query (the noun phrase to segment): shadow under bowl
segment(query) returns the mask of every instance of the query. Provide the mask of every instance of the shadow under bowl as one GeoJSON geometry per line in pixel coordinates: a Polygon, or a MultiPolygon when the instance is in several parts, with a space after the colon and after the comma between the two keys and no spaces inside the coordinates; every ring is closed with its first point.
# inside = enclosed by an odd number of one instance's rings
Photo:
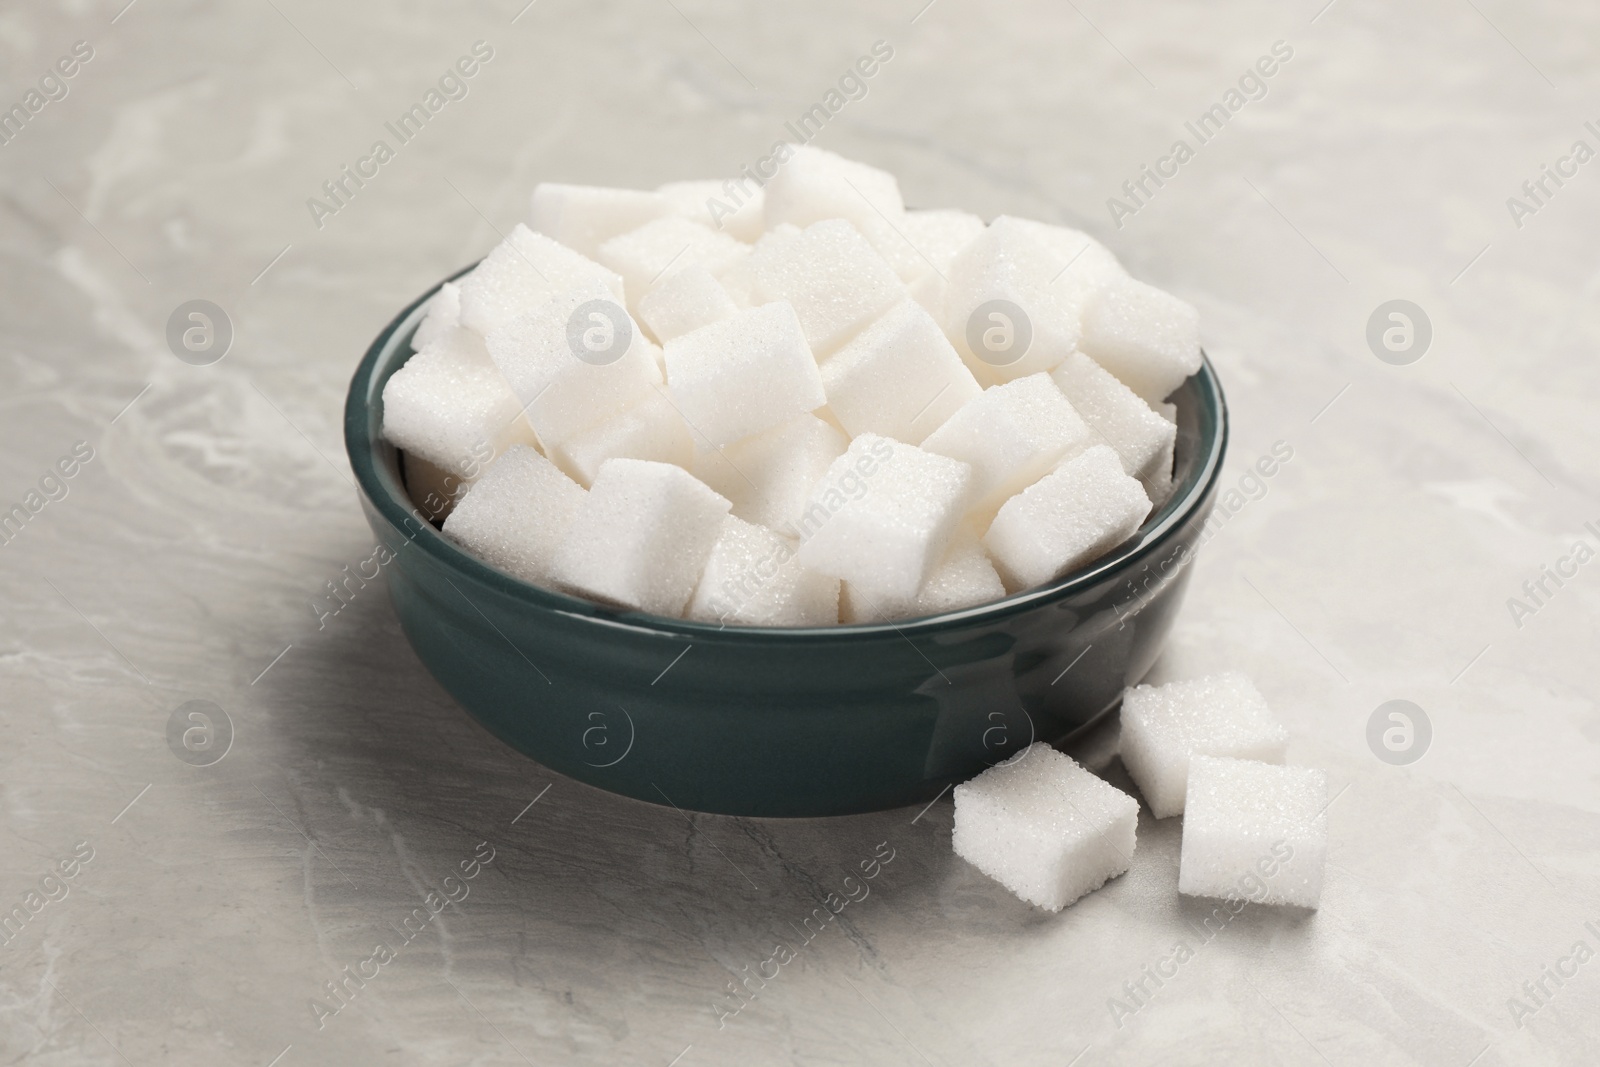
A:
{"type": "Polygon", "coordinates": [[[406,492],[402,455],[381,438],[383,386],[406,359],[432,289],[398,315],[370,346],[353,377],[344,414],[346,445],[368,523],[395,556],[385,566],[390,596],[406,636],[425,667],[468,712],[504,742],[555,771],[608,791],[684,809],[748,816],[828,817],[923,803],[1035,741],[1059,742],[1106,715],[1155,662],[1175,619],[1214,498],[1227,438],[1225,401],[1209,360],[1171,398],[1178,410],[1174,490],[1130,539],[1080,571],[997,602],[940,615],[880,624],[809,628],[726,627],[615,609],[526,583],[477,560],[424,519],[406,492]]]}

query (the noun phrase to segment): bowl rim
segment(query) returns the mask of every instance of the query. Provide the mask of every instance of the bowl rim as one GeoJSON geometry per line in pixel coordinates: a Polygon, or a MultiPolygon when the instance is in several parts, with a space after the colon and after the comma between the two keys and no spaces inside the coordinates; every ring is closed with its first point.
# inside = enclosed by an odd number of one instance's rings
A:
{"type": "Polygon", "coordinates": [[[374,404],[366,402],[377,367],[421,321],[426,304],[443,285],[472,271],[476,262],[441,280],[405,307],[373,340],[352,376],[345,407],[345,447],[359,491],[373,509],[436,562],[475,582],[532,608],[568,616],[581,623],[705,641],[816,643],[887,636],[907,638],[1006,619],[1091,588],[1113,571],[1129,569],[1161,550],[1210,496],[1219,479],[1229,436],[1228,409],[1215,369],[1202,349],[1200,369],[1193,376],[1201,390],[1201,402],[1215,410],[1215,434],[1199,443],[1205,452],[1159,510],[1132,536],[1087,566],[1046,584],[979,605],[933,615],[876,622],[804,627],[780,627],[709,623],[617,608],[535,585],[488,565],[452,541],[420,514],[400,481],[385,470],[385,453],[400,451],[382,439],[374,404]]]}

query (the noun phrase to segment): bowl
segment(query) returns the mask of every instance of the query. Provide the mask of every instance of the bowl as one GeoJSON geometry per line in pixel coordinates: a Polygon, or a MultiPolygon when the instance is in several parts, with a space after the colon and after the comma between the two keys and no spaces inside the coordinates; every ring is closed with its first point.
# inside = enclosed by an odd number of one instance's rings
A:
{"type": "Polygon", "coordinates": [[[381,438],[383,386],[411,354],[410,340],[434,288],[400,313],[374,341],[354,374],[346,403],[345,441],[367,520],[394,557],[383,566],[395,612],[415,653],[435,679],[490,732],[546,767],[602,789],[681,809],[748,816],[817,817],[922,804],[1038,739],[1057,744],[1108,714],[1153,665],[1175,620],[1213,502],[1227,438],[1225,401],[1209,361],[1174,394],[1178,424],[1174,492],[1129,540],[1083,569],[1048,584],[981,606],[918,619],[822,628],[725,627],[611,608],[529,584],[482,563],[439,533],[406,495],[403,455],[381,438]]]}

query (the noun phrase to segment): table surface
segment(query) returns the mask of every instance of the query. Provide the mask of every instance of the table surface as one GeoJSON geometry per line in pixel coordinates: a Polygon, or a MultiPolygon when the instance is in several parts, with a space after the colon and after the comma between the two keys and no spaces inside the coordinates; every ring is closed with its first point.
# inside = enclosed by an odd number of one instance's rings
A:
{"type": "Polygon", "coordinates": [[[1600,719],[1594,662],[1600,545],[1596,234],[1600,135],[1595,5],[1318,0],[1131,7],[1109,3],[762,4],[484,0],[446,13],[408,4],[81,2],[0,12],[1,105],[40,106],[0,153],[1,507],[40,506],[0,550],[5,616],[0,638],[0,914],[23,908],[0,946],[0,1061],[42,1064],[669,1063],[1081,1064],[1128,1063],[1578,1064],[1600,1062],[1600,719]],[[1281,441],[1294,456],[1239,505],[1199,558],[1186,607],[1154,678],[1247,670],[1291,729],[1290,761],[1326,769],[1333,792],[1326,891],[1315,914],[1251,907],[1207,942],[1195,935],[1210,906],[1176,894],[1179,821],[1142,818],[1132,871],[1058,915],[1029,908],[950,852],[951,804],[813,822],[686,815],[579,786],[508,750],[469,720],[418,665],[377,585],[319,628],[311,601],[372,549],[341,450],[341,399],[359,353],[400,305],[492,246],[540,179],[630,186],[733,173],[759,156],[881,39],[894,54],[832,118],[816,143],[894,170],[910,203],[1070,222],[1106,240],[1137,274],[1194,302],[1233,409],[1229,487],[1281,441]],[[307,205],[480,40],[493,57],[339,209],[316,220],[307,205]],[[895,856],[857,901],[733,1014],[729,989],[882,842],[895,856]],[[165,322],[179,303],[203,297],[224,308],[236,336],[221,362],[194,367],[169,352],[165,322]],[[174,758],[168,722],[191,699],[223,708],[235,735],[221,762],[198,768],[174,758]],[[1395,298],[1421,306],[1432,338],[1420,361],[1384,363],[1367,344],[1368,317],[1395,298]],[[1368,720],[1395,698],[1421,707],[1432,735],[1420,760],[1396,766],[1368,744],[1368,720]],[[399,932],[427,892],[465,864],[467,894],[411,936],[399,932]],[[1127,990],[1183,940],[1193,955],[1135,1000],[1127,990]],[[1221,103],[1229,121],[1201,142],[1186,125],[1221,103]],[[47,77],[81,40],[93,55],[59,83],[47,77]],[[1172,175],[1128,198],[1146,163],[1172,175]],[[1181,137],[1193,158],[1161,163],[1181,137]]]}

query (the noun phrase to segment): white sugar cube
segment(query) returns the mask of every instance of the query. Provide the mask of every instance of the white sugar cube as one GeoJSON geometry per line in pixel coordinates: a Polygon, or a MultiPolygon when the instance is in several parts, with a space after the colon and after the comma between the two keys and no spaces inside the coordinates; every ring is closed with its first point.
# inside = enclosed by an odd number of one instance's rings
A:
{"type": "Polygon", "coordinates": [[[674,215],[654,220],[639,228],[609,239],[600,247],[597,259],[623,277],[630,310],[637,312],[639,302],[656,284],[671,277],[673,272],[699,264],[714,273],[728,267],[749,254],[750,247],[732,237],[674,215]]]}
{"type": "Polygon", "coordinates": [[[667,198],[657,193],[626,189],[540,182],[533,190],[531,204],[532,228],[589,258],[594,258],[604,241],[672,213],[673,205],[667,198]]]}
{"type": "Polygon", "coordinates": [[[967,503],[972,471],[968,465],[873,433],[857,436],[813,489],[801,519],[799,559],[809,569],[848,581],[873,600],[902,600],[914,597],[932,568],[939,562],[967,503]]]}
{"type": "Polygon", "coordinates": [[[873,623],[920,616],[940,614],[995,601],[1005,596],[1005,590],[974,529],[964,522],[952,536],[944,555],[925,580],[913,599],[873,598],[848,582],[841,583],[839,621],[845,623],[873,623]]]}
{"type": "Polygon", "coordinates": [[[732,514],[749,522],[763,525],[794,539],[800,538],[799,523],[812,489],[848,446],[850,440],[841,430],[811,414],[802,414],[762,433],[740,440],[719,450],[698,446],[690,470],[732,503],[732,514]]]}
{"type": "Polygon", "coordinates": [[[545,586],[553,585],[553,562],[587,493],[530,446],[516,445],[500,456],[465,494],[444,523],[443,533],[488,563],[526,581],[545,586]]]}
{"type": "Polygon", "coordinates": [[[964,211],[937,209],[906,211],[902,223],[904,232],[915,252],[913,263],[916,276],[946,274],[956,255],[984,231],[985,225],[979,216],[964,211]]]}
{"type": "Polygon", "coordinates": [[[1134,534],[1152,506],[1141,485],[1123,471],[1119,457],[1108,445],[1096,445],[1073,457],[1002,505],[982,540],[1009,591],[1018,591],[1056,579],[1081,564],[1090,562],[1134,534]]]}
{"type": "Polygon", "coordinates": [[[1252,682],[1241,673],[1228,672],[1207,677],[1157,686],[1142,685],[1125,690],[1121,713],[1121,759],[1158,819],[1182,813],[1191,760],[1198,756],[1219,756],[1273,763],[1283,762],[1288,735],[1252,682]]]}
{"type": "Polygon", "coordinates": [[[665,463],[623,458],[605,462],[568,528],[554,562],[554,579],[565,587],[600,601],[662,615],[679,616],[689,601],[718,537],[730,504],[680,467],[665,463]]]}
{"type": "Polygon", "coordinates": [[[952,538],[943,558],[930,574],[919,591],[915,608],[916,614],[925,615],[944,613],[991,602],[1006,596],[1004,587],[976,532],[963,524],[952,538]]]}
{"type": "Polygon", "coordinates": [[[1161,402],[1201,366],[1197,311],[1194,306],[1156,287],[1128,278],[1106,285],[1084,306],[1081,349],[1152,405],[1161,402]]]}
{"type": "Polygon", "coordinates": [[[767,529],[730,515],[725,520],[685,616],[705,622],[769,626],[812,626],[834,624],[838,611],[839,581],[804,569],[795,557],[795,543],[767,529]]]}
{"type": "Polygon", "coordinates": [[[713,446],[725,445],[779,425],[795,416],[823,406],[827,402],[820,375],[793,307],[782,301],[747,310],[670,340],[664,346],[667,380],[672,399],[697,435],[713,446]]]}
{"type": "Polygon", "coordinates": [[[986,389],[972,398],[922,441],[923,448],[970,464],[973,469],[973,507],[982,517],[1047,473],[1063,458],[1087,447],[1094,442],[1093,432],[1046,373],[1038,373],[986,389]]]}
{"type": "Polygon", "coordinates": [[[1108,284],[1128,277],[1127,272],[1109,249],[1089,235],[1073,228],[1031,220],[1007,217],[1020,229],[1034,238],[1050,252],[1056,264],[1058,273],[1050,285],[1065,292],[1082,306],[1091,294],[1108,284]]]}
{"type": "Polygon", "coordinates": [[[514,318],[488,336],[487,350],[524,406],[528,418],[547,452],[588,428],[643,401],[659,378],[660,370],[651,347],[642,332],[605,288],[591,287],[572,290],[514,318]]]}
{"type": "Polygon", "coordinates": [[[1321,771],[1228,758],[1197,756],[1190,764],[1180,852],[1179,892],[1186,895],[1317,908],[1322,890],[1327,847],[1326,808],[1328,804],[1326,777],[1321,771]]]}
{"type": "Polygon", "coordinates": [[[421,351],[460,325],[461,310],[460,285],[456,282],[445,282],[429,301],[426,314],[414,333],[411,343],[414,351],[421,351]]]}
{"type": "Polygon", "coordinates": [[[981,384],[988,385],[1051,369],[1075,350],[1079,340],[1081,308],[1070,289],[1055,283],[1064,269],[1057,257],[1014,219],[1002,216],[962,249],[950,263],[944,294],[944,329],[981,384]]]}
{"type": "Polygon", "coordinates": [[[694,449],[690,429],[664,392],[653,389],[641,402],[563,441],[551,449],[551,459],[580,484],[590,486],[604,461],[616,458],[642,459],[674,464],[687,468],[692,461],[694,449]]]}
{"type": "Polygon", "coordinates": [[[1176,433],[1175,424],[1155,410],[1113,375],[1082,352],[1071,355],[1050,374],[1077,411],[1102,440],[1118,452],[1126,472],[1140,480],[1153,500],[1159,500],[1170,486],[1176,433]]]}
{"type": "Polygon", "coordinates": [[[897,179],[890,173],[810,145],[792,146],[792,153],[765,186],[765,224],[768,229],[785,222],[804,228],[822,220],[847,219],[863,231],[886,215],[895,220],[905,212],[897,179]]]}
{"type": "Polygon", "coordinates": [[[675,212],[699,224],[724,232],[740,241],[755,242],[763,233],[765,190],[748,179],[696,180],[667,183],[656,190],[672,204],[675,212]]]}
{"type": "Polygon", "coordinates": [[[1128,870],[1136,846],[1137,802],[1043,742],[1038,742],[954,789],[954,852],[1027,902],[1050,911],[1058,911],[1128,870]]]}
{"type": "Polygon", "coordinates": [[[829,354],[852,335],[907,294],[895,272],[849,222],[840,218],[813,223],[797,234],[758,244],[748,260],[754,301],[761,303],[783,300],[794,306],[810,346],[819,359],[829,354]]]}
{"type": "Polygon", "coordinates": [[[512,319],[571,289],[602,286],[618,301],[625,297],[621,277],[551,238],[519,223],[460,284],[461,323],[485,337],[512,319]]]}
{"type": "Polygon", "coordinates": [[[458,327],[410,357],[384,384],[382,430],[386,441],[464,480],[470,480],[495,456],[514,443],[533,443],[533,431],[521,413],[521,403],[477,336],[458,327]]]}
{"type": "Polygon", "coordinates": [[[733,316],[740,309],[717,278],[702,265],[697,264],[675,272],[655,286],[638,301],[638,316],[661,344],[701,327],[733,316]]]}
{"type": "Polygon", "coordinates": [[[932,317],[916,303],[905,299],[854,337],[822,364],[821,373],[829,407],[849,434],[875,433],[918,445],[960,407],[979,396],[982,391],[932,317]]]}

